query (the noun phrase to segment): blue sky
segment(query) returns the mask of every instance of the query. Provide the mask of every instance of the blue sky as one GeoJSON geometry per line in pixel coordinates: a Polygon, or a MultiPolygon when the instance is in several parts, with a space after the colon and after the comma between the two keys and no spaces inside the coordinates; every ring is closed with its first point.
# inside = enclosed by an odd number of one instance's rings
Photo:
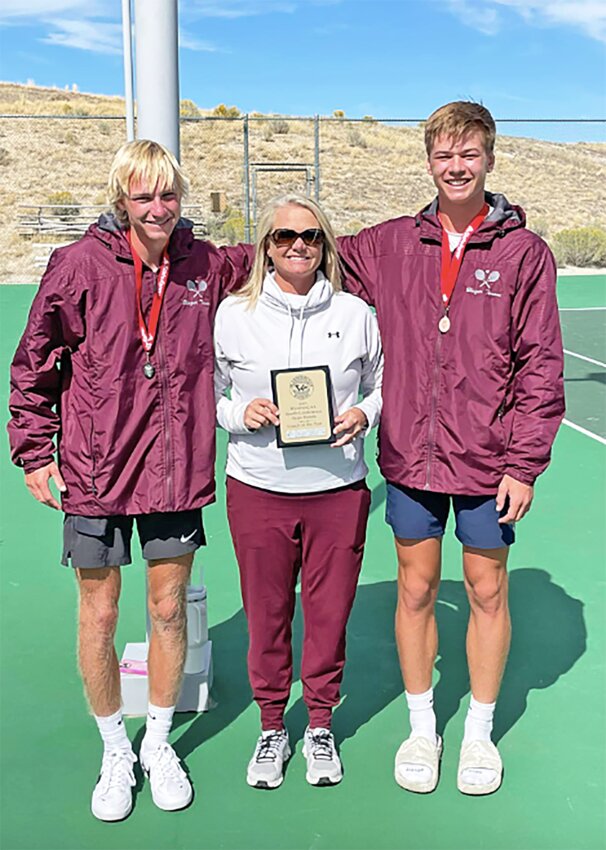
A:
{"type": "MultiPolygon", "coordinates": [[[[470,98],[484,102],[497,118],[606,118],[606,0],[180,0],[180,95],[207,109],[219,103],[236,104],[241,110],[301,115],[329,114],[340,108],[350,117],[423,117],[448,100],[470,98]]],[[[1,80],[60,86],[76,84],[81,91],[123,95],[120,0],[3,0],[0,6],[1,80]]],[[[502,124],[500,132],[566,141],[606,139],[606,125],[564,126],[502,124]]]]}

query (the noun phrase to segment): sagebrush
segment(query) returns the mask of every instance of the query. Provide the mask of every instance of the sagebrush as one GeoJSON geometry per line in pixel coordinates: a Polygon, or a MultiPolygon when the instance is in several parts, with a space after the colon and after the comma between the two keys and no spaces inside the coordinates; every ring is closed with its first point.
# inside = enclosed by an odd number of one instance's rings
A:
{"type": "Polygon", "coordinates": [[[555,234],[552,240],[552,246],[558,266],[597,267],[606,267],[606,230],[598,227],[582,227],[562,230],[555,234]]]}

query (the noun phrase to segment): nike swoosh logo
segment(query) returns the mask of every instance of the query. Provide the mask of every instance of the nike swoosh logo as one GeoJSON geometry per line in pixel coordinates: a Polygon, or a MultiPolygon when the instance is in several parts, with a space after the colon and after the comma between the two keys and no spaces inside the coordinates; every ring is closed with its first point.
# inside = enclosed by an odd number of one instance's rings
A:
{"type": "Polygon", "coordinates": [[[195,535],[196,534],[196,530],[195,529],[192,533],[186,536],[181,534],[180,541],[182,544],[189,542],[195,535]]]}

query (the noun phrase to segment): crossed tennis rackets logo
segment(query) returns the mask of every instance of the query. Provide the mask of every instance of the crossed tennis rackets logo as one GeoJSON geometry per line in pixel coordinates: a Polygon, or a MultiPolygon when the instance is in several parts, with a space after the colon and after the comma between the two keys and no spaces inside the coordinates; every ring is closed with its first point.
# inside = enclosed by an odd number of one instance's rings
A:
{"type": "Polygon", "coordinates": [[[207,282],[202,279],[197,278],[196,280],[188,280],[186,284],[188,290],[192,293],[192,297],[197,298],[202,298],[203,294],[208,287],[207,282]]]}
{"type": "Polygon", "coordinates": [[[500,279],[500,272],[487,269],[476,269],[474,276],[480,283],[480,288],[485,287],[489,290],[491,289],[491,284],[500,279]]]}
{"type": "Polygon", "coordinates": [[[186,286],[189,297],[185,297],[182,303],[188,306],[193,306],[203,304],[208,306],[209,302],[204,300],[204,294],[208,287],[208,283],[201,278],[196,278],[195,280],[187,279],[186,286]]]}

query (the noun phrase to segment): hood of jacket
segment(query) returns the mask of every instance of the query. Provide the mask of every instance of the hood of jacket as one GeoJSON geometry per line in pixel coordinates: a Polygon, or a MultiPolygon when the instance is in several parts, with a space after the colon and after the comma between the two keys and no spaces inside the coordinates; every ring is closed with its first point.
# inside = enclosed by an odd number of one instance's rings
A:
{"type": "MultiPolygon", "coordinates": [[[[471,237],[470,242],[482,242],[503,236],[507,232],[526,226],[526,217],[522,208],[511,204],[503,194],[485,192],[485,201],[492,209],[471,237]]],[[[438,197],[436,196],[433,201],[421,210],[415,217],[415,225],[421,229],[421,238],[441,241],[442,231],[442,226],[438,216],[438,197]]]]}
{"type": "MultiPolygon", "coordinates": [[[[113,213],[102,213],[98,220],[90,225],[85,233],[85,237],[90,237],[100,242],[120,260],[132,262],[131,250],[126,235],[128,230],[113,213]]],[[[193,222],[184,218],[179,218],[170,238],[168,248],[170,261],[186,258],[192,251],[194,243],[193,222]]]]}

